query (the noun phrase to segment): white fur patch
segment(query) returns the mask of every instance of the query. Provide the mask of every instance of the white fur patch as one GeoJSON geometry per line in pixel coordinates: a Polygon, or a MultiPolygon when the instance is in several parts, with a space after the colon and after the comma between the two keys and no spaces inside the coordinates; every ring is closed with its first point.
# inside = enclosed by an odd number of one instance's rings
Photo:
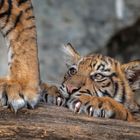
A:
{"type": "Polygon", "coordinates": [[[13,100],[9,102],[12,106],[15,112],[17,112],[17,110],[24,107],[25,105],[25,101],[23,99],[19,99],[17,100],[13,100]]]}
{"type": "Polygon", "coordinates": [[[62,45],[62,51],[67,55],[71,57],[74,57],[74,55],[70,48],[68,46],[62,45]]]}
{"type": "Polygon", "coordinates": [[[13,52],[11,47],[10,46],[8,53],[8,63],[11,63],[12,61],[12,56],[13,52]]]}
{"type": "Polygon", "coordinates": [[[64,45],[61,47],[61,51],[63,52],[63,57],[65,61],[65,63],[69,66],[73,64],[72,61],[74,57],[73,53],[71,52],[69,48],[64,45]]]}

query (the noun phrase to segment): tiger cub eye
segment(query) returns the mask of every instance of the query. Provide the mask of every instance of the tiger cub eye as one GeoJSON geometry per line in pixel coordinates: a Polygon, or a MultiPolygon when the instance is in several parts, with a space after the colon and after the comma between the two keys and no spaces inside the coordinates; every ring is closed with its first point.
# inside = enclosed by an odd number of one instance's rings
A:
{"type": "Polygon", "coordinates": [[[72,67],[69,69],[69,74],[71,75],[75,75],[77,72],[76,68],[72,67]]]}

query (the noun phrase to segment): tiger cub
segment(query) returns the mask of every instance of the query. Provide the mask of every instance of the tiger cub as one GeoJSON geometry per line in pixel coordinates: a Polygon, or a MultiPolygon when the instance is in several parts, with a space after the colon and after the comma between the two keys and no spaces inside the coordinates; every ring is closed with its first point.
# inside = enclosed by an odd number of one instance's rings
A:
{"type": "Polygon", "coordinates": [[[132,121],[133,119],[131,112],[139,111],[139,108],[135,101],[134,96],[134,91],[140,89],[140,61],[134,61],[127,64],[122,64],[116,60],[112,58],[98,54],[85,56],[83,57],[78,54],[75,50],[70,43],[64,47],[65,52],[68,56],[68,60],[67,62],[68,68],[68,72],[64,75],[64,80],[58,90],[54,87],[55,88],[48,89],[47,95],[45,97],[48,102],[54,103],[58,105],[63,105],[67,107],[71,110],[75,112],[81,113],[83,112],[91,116],[97,117],[110,118],[114,118],[124,120],[132,121]]]}
{"type": "Polygon", "coordinates": [[[8,62],[9,72],[7,77],[1,78],[0,79],[0,97],[1,105],[3,106],[7,106],[9,107],[16,112],[19,108],[25,107],[34,108],[38,102],[40,89],[39,87],[40,79],[39,69],[38,58],[37,39],[35,22],[35,18],[33,14],[33,8],[31,2],[31,0],[0,0],[0,28],[2,33],[5,38],[8,48],[8,62]]]}

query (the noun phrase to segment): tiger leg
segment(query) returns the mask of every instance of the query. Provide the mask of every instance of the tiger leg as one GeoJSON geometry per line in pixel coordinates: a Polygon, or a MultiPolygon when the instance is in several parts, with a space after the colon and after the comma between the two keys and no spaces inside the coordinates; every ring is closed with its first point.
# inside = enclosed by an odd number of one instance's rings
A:
{"type": "Polygon", "coordinates": [[[37,39],[35,22],[35,18],[33,14],[33,8],[31,2],[31,0],[4,0],[0,1],[0,28],[3,35],[6,41],[8,49],[8,73],[7,78],[1,79],[0,80],[0,92],[1,104],[2,106],[7,105],[14,109],[15,112],[19,109],[23,107],[30,106],[28,107],[34,108],[37,103],[38,103],[39,99],[40,87],[39,88],[40,80],[39,65],[38,58],[37,39]]]}
{"type": "Polygon", "coordinates": [[[68,107],[75,112],[81,113],[82,111],[90,116],[97,117],[107,118],[111,118],[123,120],[128,121],[132,121],[134,120],[130,112],[121,104],[112,99],[113,98],[107,97],[96,97],[84,95],[74,99],[71,103],[69,101],[68,106],[68,107]]]}

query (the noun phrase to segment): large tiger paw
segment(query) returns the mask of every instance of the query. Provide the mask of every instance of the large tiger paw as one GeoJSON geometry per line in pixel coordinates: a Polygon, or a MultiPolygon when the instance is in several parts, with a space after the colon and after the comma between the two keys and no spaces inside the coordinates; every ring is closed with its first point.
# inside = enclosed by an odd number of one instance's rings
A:
{"type": "Polygon", "coordinates": [[[1,106],[10,108],[10,109],[16,113],[18,110],[24,107],[31,108],[33,109],[36,105],[38,103],[40,94],[39,93],[39,88],[35,88],[26,86],[24,86],[20,83],[16,81],[10,80],[0,79],[0,100],[1,106]]]}
{"type": "Polygon", "coordinates": [[[90,116],[96,117],[109,118],[119,119],[122,120],[133,121],[133,118],[130,112],[121,104],[117,102],[111,98],[107,97],[98,97],[88,96],[84,95],[86,96],[80,96],[79,98],[75,98],[71,103],[69,101],[68,103],[68,107],[75,112],[80,113],[85,113],[89,115],[90,116]]]}
{"type": "Polygon", "coordinates": [[[56,86],[52,85],[47,85],[49,84],[42,83],[41,85],[42,93],[42,97],[41,97],[43,102],[45,102],[50,105],[65,106],[66,100],[66,99],[62,97],[59,90],[56,86]]]}

